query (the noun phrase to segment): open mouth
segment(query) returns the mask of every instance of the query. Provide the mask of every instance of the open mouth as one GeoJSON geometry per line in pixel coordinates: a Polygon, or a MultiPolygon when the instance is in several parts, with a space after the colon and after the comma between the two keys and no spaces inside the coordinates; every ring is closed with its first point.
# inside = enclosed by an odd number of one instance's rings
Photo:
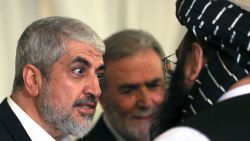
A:
{"type": "Polygon", "coordinates": [[[96,105],[98,105],[94,102],[86,102],[82,103],[77,105],[77,106],[80,112],[80,113],[85,114],[90,114],[91,115],[95,113],[96,105]]]}
{"type": "Polygon", "coordinates": [[[134,119],[144,122],[148,122],[152,121],[153,117],[152,113],[151,115],[139,116],[134,116],[134,119]]]}

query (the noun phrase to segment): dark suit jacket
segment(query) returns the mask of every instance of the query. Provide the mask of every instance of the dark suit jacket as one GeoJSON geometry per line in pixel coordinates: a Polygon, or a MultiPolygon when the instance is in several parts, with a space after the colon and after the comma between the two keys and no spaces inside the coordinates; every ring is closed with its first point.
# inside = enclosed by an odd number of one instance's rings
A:
{"type": "Polygon", "coordinates": [[[6,97],[0,105],[0,140],[3,141],[31,141],[31,139],[30,138],[21,124],[19,120],[11,109],[7,102],[7,101],[6,97]]]}
{"type": "Polygon", "coordinates": [[[216,104],[207,110],[185,121],[182,125],[187,126],[194,128],[198,130],[204,134],[210,139],[213,141],[250,141],[250,94],[246,95],[245,95],[232,98],[216,104]]]}
{"type": "Polygon", "coordinates": [[[111,132],[108,128],[103,119],[103,114],[96,124],[92,130],[83,138],[78,140],[79,141],[116,141],[115,137],[113,136],[111,132]]]}

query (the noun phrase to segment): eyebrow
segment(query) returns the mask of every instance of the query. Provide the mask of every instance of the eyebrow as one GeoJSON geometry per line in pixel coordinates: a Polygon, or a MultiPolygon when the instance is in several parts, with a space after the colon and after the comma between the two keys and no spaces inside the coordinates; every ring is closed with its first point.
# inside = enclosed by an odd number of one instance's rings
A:
{"type": "MultiPolygon", "coordinates": [[[[90,61],[88,61],[82,57],[78,56],[77,57],[73,59],[72,63],[81,63],[88,68],[90,68],[92,65],[88,62],[90,61]]],[[[105,68],[104,64],[101,64],[97,69],[97,71],[100,71],[105,69],[105,68]]]]}
{"type": "Polygon", "coordinates": [[[105,70],[105,65],[104,64],[100,65],[97,69],[97,71],[104,70],[105,70]]]}
{"type": "MultiPolygon", "coordinates": [[[[127,88],[132,89],[134,89],[132,90],[137,89],[140,87],[140,84],[124,84],[120,86],[119,87],[118,89],[120,90],[125,89],[129,89],[127,88]]],[[[143,84],[147,86],[152,84],[154,83],[157,83],[162,81],[162,79],[158,77],[159,78],[156,78],[152,80],[146,82],[143,84]]]]}
{"type": "Polygon", "coordinates": [[[137,89],[141,86],[138,84],[124,84],[120,86],[119,86],[118,90],[120,91],[124,89],[129,89],[127,88],[132,89],[134,89],[132,90],[137,89]]]}
{"type": "Polygon", "coordinates": [[[156,78],[150,81],[145,82],[145,85],[149,85],[155,83],[161,82],[163,79],[161,78],[156,78]]]}
{"type": "Polygon", "coordinates": [[[91,64],[89,63],[90,62],[85,59],[79,56],[77,56],[77,57],[73,59],[72,63],[81,63],[85,65],[85,66],[89,68],[90,66],[91,68],[91,64]]]}

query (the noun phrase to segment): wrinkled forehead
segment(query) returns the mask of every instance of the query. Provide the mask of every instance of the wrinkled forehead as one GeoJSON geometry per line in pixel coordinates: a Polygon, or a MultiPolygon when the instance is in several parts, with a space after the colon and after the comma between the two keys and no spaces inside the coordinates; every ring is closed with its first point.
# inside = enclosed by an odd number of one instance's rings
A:
{"type": "Polygon", "coordinates": [[[84,42],[73,40],[67,40],[66,42],[65,40],[65,45],[66,51],[74,50],[75,49],[82,50],[86,53],[95,55],[96,56],[102,55],[104,54],[104,50],[103,50],[92,44],[87,43],[89,42],[84,42]]]}
{"type": "Polygon", "coordinates": [[[83,59],[88,60],[88,62],[92,64],[93,63],[97,65],[99,64],[103,64],[103,56],[104,52],[101,50],[97,48],[92,46],[89,44],[84,42],[74,41],[71,40],[66,43],[66,47],[64,53],[61,58],[60,60],[68,61],[72,62],[71,61],[78,57],[85,58],[83,59]]]}

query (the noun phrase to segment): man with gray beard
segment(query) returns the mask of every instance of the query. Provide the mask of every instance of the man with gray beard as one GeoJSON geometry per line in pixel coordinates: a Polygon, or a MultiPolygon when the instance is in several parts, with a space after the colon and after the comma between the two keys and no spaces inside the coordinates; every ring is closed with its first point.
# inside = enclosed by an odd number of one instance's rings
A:
{"type": "Polygon", "coordinates": [[[104,41],[106,47],[106,51],[104,55],[105,71],[102,83],[103,96],[99,99],[104,110],[104,113],[95,126],[88,135],[78,141],[98,141],[102,140],[109,141],[149,141],[150,137],[149,130],[155,113],[162,101],[165,94],[165,74],[162,60],[164,54],[160,45],[152,35],[144,31],[138,30],[123,30],[113,35],[104,41]]]}
{"type": "Polygon", "coordinates": [[[80,21],[75,19],[64,17],[47,17],[33,22],[22,34],[18,42],[16,53],[16,63],[15,78],[11,96],[3,100],[0,106],[0,139],[6,141],[52,141],[59,140],[68,135],[72,135],[82,137],[89,131],[91,122],[95,111],[97,100],[101,94],[101,90],[99,84],[99,80],[102,76],[104,70],[103,63],[104,44],[97,34],[89,27],[80,21]]]}

